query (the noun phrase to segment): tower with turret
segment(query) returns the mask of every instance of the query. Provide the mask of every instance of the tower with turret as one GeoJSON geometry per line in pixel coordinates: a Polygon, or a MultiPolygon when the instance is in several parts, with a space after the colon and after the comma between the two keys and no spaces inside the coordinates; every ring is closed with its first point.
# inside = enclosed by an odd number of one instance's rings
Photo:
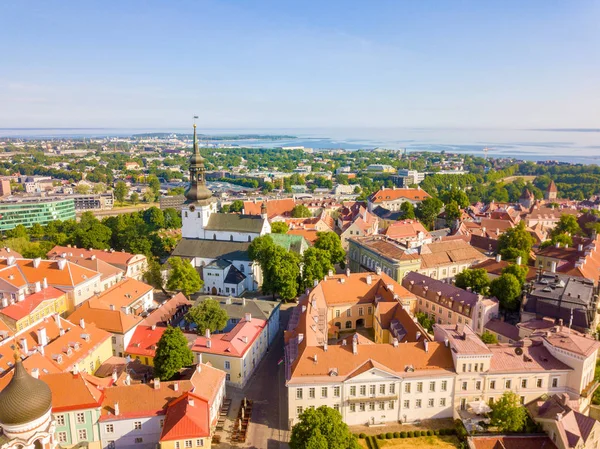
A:
{"type": "Polygon", "coordinates": [[[557,192],[557,187],[553,180],[551,180],[546,191],[544,195],[546,200],[551,201],[556,200],[558,191],[557,192]]]}

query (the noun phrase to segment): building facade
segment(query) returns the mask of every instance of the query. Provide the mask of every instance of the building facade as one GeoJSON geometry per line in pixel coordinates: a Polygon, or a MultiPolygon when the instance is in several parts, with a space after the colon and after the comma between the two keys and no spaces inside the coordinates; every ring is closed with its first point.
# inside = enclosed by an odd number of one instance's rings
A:
{"type": "Polygon", "coordinates": [[[18,225],[22,225],[29,228],[35,224],[45,225],[54,220],[74,220],[76,217],[75,205],[72,198],[20,198],[13,200],[6,200],[0,201],[0,231],[5,231],[13,229],[18,225]]]}

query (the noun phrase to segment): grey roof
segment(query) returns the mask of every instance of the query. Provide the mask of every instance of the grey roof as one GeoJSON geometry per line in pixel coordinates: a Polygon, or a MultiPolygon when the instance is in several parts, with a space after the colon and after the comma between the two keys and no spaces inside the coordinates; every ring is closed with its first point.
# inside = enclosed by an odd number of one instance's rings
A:
{"type": "Polygon", "coordinates": [[[172,252],[171,257],[184,257],[186,258],[199,257],[211,259],[223,259],[239,261],[250,261],[248,254],[248,248],[251,242],[239,242],[197,239],[182,238],[172,252]]]}
{"type": "Polygon", "coordinates": [[[262,231],[265,219],[259,216],[251,215],[244,215],[220,213],[212,213],[206,226],[205,225],[205,230],[225,231],[259,233],[262,231]]]}
{"type": "Polygon", "coordinates": [[[228,261],[224,259],[216,259],[205,266],[204,268],[209,268],[209,267],[213,268],[224,269],[231,265],[232,264],[228,261]]]}
{"type": "Polygon", "coordinates": [[[408,272],[403,279],[402,285],[412,291],[411,287],[418,289],[420,289],[417,293],[417,294],[421,293],[422,287],[428,287],[428,292],[441,292],[441,297],[453,297],[472,307],[475,306],[479,299],[477,294],[460,288],[453,285],[416,272],[408,272]]]}
{"type": "Polygon", "coordinates": [[[372,213],[381,219],[386,220],[395,221],[401,219],[403,215],[403,213],[399,211],[391,211],[381,206],[378,206],[373,209],[372,213]]]}
{"type": "Polygon", "coordinates": [[[232,264],[223,283],[237,285],[246,279],[246,275],[244,274],[240,271],[232,264]]]}
{"type": "Polygon", "coordinates": [[[443,228],[441,229],[440,229],[428,232],[430,233],[430,234],[434,239],[439,238],[445,237],[451,234],[451,229],[449,228],[443,228]]]}
{"type": "MultiPolygon", "coordinates": [[[[243,319],[246,313],[250,313],[253,317],[261,319],[268,320],[271,315],[280,305],[280,301],[273,301],[256,299],[242,298],[231,298],[218,297],[214,298],[211,298],[219,301],[221,308],[227,311],[228,317],[235,319],[243,319]]],[[[201,298],[197,301],[202,301],[207,298],[201,298]]]]}

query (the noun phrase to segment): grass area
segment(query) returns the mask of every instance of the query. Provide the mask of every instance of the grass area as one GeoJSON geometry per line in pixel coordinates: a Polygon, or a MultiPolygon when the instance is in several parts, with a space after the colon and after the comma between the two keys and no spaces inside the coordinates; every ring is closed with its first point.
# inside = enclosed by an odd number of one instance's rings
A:
{"type": "MultiPolygon", "coordinates": [[[[399,439],[382,440],[378,440],[379,446],[380,448],[391,449],[452,449],[458,447],[459,439],[455,436],[427,436],[423,437],[419,437],[399,439]]],[[[365,439],[358,439],[362,448],[369,449],[365,439]]]]}

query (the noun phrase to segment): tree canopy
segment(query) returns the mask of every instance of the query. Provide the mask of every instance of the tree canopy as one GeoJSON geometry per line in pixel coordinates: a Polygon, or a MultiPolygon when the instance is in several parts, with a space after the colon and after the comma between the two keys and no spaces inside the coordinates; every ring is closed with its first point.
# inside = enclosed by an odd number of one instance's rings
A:
{"type": "Polygon", "coordinates": [[[178,257],[169,258],[170,271],[166,285],[167,290],[174,291],[181,291],[188,299],[190,295],[201,290],[203,282],[195,268],[191,265],[190,261],[182,259],[178,257]]]}
{"type": "Polygon", "coordinates": [[[291,212],[291,216],[294,218],[310,218],[312,215],[309,209],[304,205],[303,204],[299,204],[294,207],[291,212]]]}
{"type": "Polygon", "coordinates": [[[576,235],[581,234],[582,230],[577,220],[576,216],[572,215],[562,214],[558,222],[551,232],[551,236],[554,237],[563,234],[568,234],[572,236],[576,235]]]}
{"type": "Polygon", "coordinates": [[[285,234],[289,231],[289,226],[284,222],[274,222],[272,223],[271,224],[271,231],[272,233],[285,234]]]}
{"type": "Polygon", "coordinates": [[[334,232],[329,231],[327,232],[317,232],[317,239],[314,244],[314,247],[328,252],[332,264],[340,264],[343,269],[346,255],[345,251],[342,247],[340,237],[334,232]]]}
{"type": "Polygon", "coordinates": [[[498,240],[498,251],[505,260],[515,260],[520,256],[523,264],[526,264],[532,247],[534,243],[534,239],[526,229],[524,221],[520,221],[517,226],[509,229],[501,235],[498,240]]]}
{"type": "Polygon", "coordinates": [[[242,200],[234,200],[229,207],[230,212],[234,212],[238,213],[243,211],[242,210],[244,209],[244,204],[242,200]]]}
{"type": "Polygon", "coordinates": [[[501,308],[505,310],[514,311],[518,309],[520,305],[520,298],[522,291],[522,286],[518,278],[514,275],[509,273],[505,273],[490,282],[490,291],[491,295],[496,297],[499,300],[501,308]]]}
{"type": "Polygon", "coordinates": [[[502,270],[502,274],[506,274],[506,273],[514,275],[517,278],[521,285],[525,283],[527,275],[529,271],[527,266],[514,264],[512,264],[507,266],[502,270]]]}
{"type": "Polygon", "coordinates": [[[434,228],[435,224],[435,220],[440,213],[443,206],[443,202],[435,197],[425,198],[417,207],[416,210],[416,215],[423,224],[430,230],[434,228]]]}
{"type": "Polygon", "coordinates": [[[128,192],[128,189],[124,181],[118,181],[114,189],[114,194],[115,198],[119,203],[123,203],[128,192]]]}
{"type": "Polygon", "coordinates": [[[207,298],[190,308],[185,317],[186,322],[193,323],[197,326],[197,330],[198,334],[204,334],[207,329],[213,332],[224,329],[226,326],[229,318],[226,311],[220,307],[219,302],[211,298],[207,298]]]}
{"type": "Polygon", "coordinates": [[[162,380],[169,380],[182,368],[193,364],[194,359],[193,354],[188,345],[188,341],[180,328],[176,327],[167,327],[157,345],[154,360],[154,374],[162,380]]]}
{"type": "Polygon", "coordinates": [[[334,266],[331,262],[331,257],[329,252],[325,250],[313,247],[304,250],[303,258],[302,275],[300,285],[301,290],[312,288],[315,280],[320,281],[327,275],[330,270],[333,270],[334,266]]]}
{"type": "Polygon", "coordinates": [[[487,271],[484,269],[466,269],[455,276],[455,285],[460,288],[464,289],[471,288],[475,292],[483,295],[487,295],[489,291],[490,280],[487,271]]]}
{"type": "Polygon", "coordinates": [[[411,202],[407,201],[403,201],[400,206],[401,218],[404,219],[416,219],[414,206],[411,202]]]}
{"type": "Polygon", "coordinates": [[[495,335],[486,330],[481,334],[481,339],[484,343],[489,344],[494,344],[498,343],[498,341],[495,335]]]}
{"type": "Polygon", "coordinates": [[[356,437],[350,431],[346,423],[343,422],[341,414],[337,411],[327,406],[321,406],[315,409],[309,408],[300,415],[299,421],[292,429],[290,441],[290,449],[361,449],[356,437]]]}
{"type": "Polygon", "coordinates": [[[498,427],[503,432],[519,432],[524,428],[527,418],[527,410],[522,406],[518,395],[511,391],[506,391],[502,396],[491,405],[491,411],[489,415],[491,421],[491,425],[498,427]]]}

